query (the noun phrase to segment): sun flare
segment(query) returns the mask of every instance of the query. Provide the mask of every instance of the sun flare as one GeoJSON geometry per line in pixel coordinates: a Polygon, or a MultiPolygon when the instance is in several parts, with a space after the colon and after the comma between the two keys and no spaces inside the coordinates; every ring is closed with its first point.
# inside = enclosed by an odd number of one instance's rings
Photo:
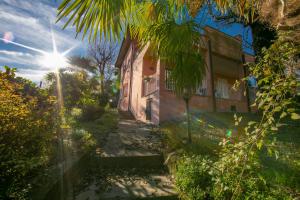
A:
{"type": "Polygon", "coordinates": [[[44,55],[41,60],[41,64],[47,67],[59,69],[60,68],[66,67],[67,63],[67,61],[65,57],[61,54],[57,52],[52,52],[54,53],[48,53],[44,54],[44,55]]]}

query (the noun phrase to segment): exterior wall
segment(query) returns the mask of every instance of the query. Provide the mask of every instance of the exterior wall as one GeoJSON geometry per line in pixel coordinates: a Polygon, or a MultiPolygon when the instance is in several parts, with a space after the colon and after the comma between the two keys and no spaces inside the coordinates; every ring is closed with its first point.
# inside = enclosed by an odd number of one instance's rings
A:
{"type": "Polygon", "coordinates": [[[151,122],[155,124],[159,124],[159,106],[158,83],[156,90],[150,94],[146,96],[143,95],[143,77],[154,73],[154,78],[158,82],[159,70],[157,70],[159,66],[158,62],[153,62],[153,60],[149,59],[145,56],[148,50],[148,45],[144,48],[136,55],[133,49],[135,48],[134,43],[132,43],[125,57],[121,70],[121,79],[123,78],[121,90],[121,94],[119,108],[120,110],[125,111],[130,110],[136,119],[142,121],[146,122],[146,104],[148,99],[152,99],[152,105],[151,122]],[[123,88],[127,83],[129,88],[128,96],[126,97],[122,94],[124,94],[123,88]],[[133,77],[131,79],[132,83],[130,89],[130,80],[131,72],[133,77]],[[131,71],[131,64],[130,64],[133,59],[132,67],[132,73],[131,71]],[[127,70],[123,73],[124,69],[126,69],[127,65],[127,70]]]}
{"type": "Polygon", "coordinates": [[[207,27],[203,28],[205,29],[205,35],[206,35],[210,38],[211,42],[211,46],[212,52],[217,53],[223,56],[234,59],[239,60],[241,60],[242,54],[241,44],[241,40],[237,38],[227,35],[213,28],[207,26],[207,27]]]}
{"type": "Polygon", "coordinates": [[[142,74],[143,68],[143,58],[147,49],[147,47],[142,50],[141,50],[139,54],[136,58],[133,63],[132,85],[131,96],[132,94],[131,105],[131,111],[137,120],[141,120],[142,121],[144,115],[145,103],[141,100],[142,92],[142,84],[143,78],[142,74]]]}
{"type": "MultiPolygon", "coordinates": [[[[205,80],[207,87],[207,92],[206,96],[194,95],[190,101],[190,110],[206,111],[213,112],[213,99],[212,95],[214,95],[216,91],[212,91],[211,76],[211,71],[213,74],[214,82],[219,78],[226,79],[230,86],[229,93],[229,99],[216,98],[216,112],[231,112],[232,106],[235,106],[237,112],[247,112],[248,108],[247,97],[243,95],[245,90],[245,86],[241,84],[238,90],[234,91],[232,87],[234,83],[244,77],[244,70],[242,62],[242,53],[240,40],[227,36],[212,29],[208,29],[207,33],[209,37],[205,39],[202,45],[203,49],[203,54],[208,67],[207,67],[205,80]],[[209,62],[209,55],[207,39],[209,38],[212,41],[211,48],[212,63],[209,62]],[[213,72],[212,71],[211,64],[213,67],[213,72]]],[[[184,116],[185,112],[185,104],[183,100],[175,95],[172,91],[167,90],[165,84],[165,67],[161,65],[160,72],[160,122],[184,116]]]]}
{"type": "MultiPolygon", "coordinates": [[[[244,84],[241,84],[235,92],[232,87],[237,80],[241,80],[245,75],[244,69],[242,61],[242,55],[243,55],[241,42],[243,42],[239,36],[235,37],[229,36],[210,27],[206,27],[205,30],[206,34],[211,41],[212,61],[215,82],[219,78],[223,78],[227,80],[230,86],[229,99],[216,98],[216,111],[221,112],[230,112],[232,107],[235,106],[237,112],[248,112],[248,102],[247,98],[244,94],[246,89],[244,84]]],[[[245,58],[248,62],[251,61],[252,57],[247,55],[245,58]]]]}
{"type": "MultiPolygon", "coordinates": [[[[160,113],[159,111],[160,117],[160,122],[184,116],[185,112],[185,103],[183,99],[176,96],[173,91],[167,90],[165,86],[165,68],[161,66],[160,85],[160,113]]],[[[213,110],[212,101],[212,97],[210,96],[203,96],[195,95],[191,98],[190,103],[190,109],[194,109],[202,111],[211,111],[213,110]]]]}
{"type": "Polygon", "coordinates": [[[242,82],[236,90],[232,88],[236,81],[237,81],[241,80],[244,76],[244,71],[243,64],[242,62],[238,60],[234,60],[223,57],[219,55],[214,55],[213,57],[215,88],[216,91],[216,82],[219,78],[224,79],[226,79],[229,85],[229,97],[228,99],[220,98],[216,97],[216,111],[219,112],[231,112],[234,106],[236,110],[238,112],[248,112],[248,102],[247,98],[244,94],[246,89],[244,84],[242,82]]]}
{"type": "MultiPolygon", "coordinates": [[[[149,45],[139,51],[135,50],[135,43],[133,42],[129,46],[121,67],[121,79],[122,83],[119,108],[125,111],[130,110],[137,120],[146,122],[146,114],[147,100],[151,99],[152,104],[151,117],[151,122],[158,125],[160,122],[183,116],[185,112],[185,104],[183,100],[179,98],[171,91],[166,89],[165,76],[165,65],[158,60],[153,58],[151,52],[149,45]],[[153,91],[145,93],[145,77],[152,78],[151,84],[156,83],[153,91]],[[124,97],[124,90],[128,88],[128,95],[124,97]]],[[[218,78],[226,79],[231,88],[234,83],[245,75],[242,60],[241,40],[227,36],[211,28],[206,28],[206,35],[200,47],[203,51],[204,58],[207,64],[206,75],[205,80],[206,84],[206,92],[205,96],[195,95],[191,98],[190,105],[191,110],[207,111],[212,112],[214,107],[213,101],[216,89],[215,83],[215,91],[213,91],[212,84],[212,78],[211,74],[213,74],[214,84],[218,78]],[[211,42],[211,52],[208,48],[208,38],[211,42]],[[210,55],[212,58],[212,63],[210,63],[210,55]]],[[[216,111],[221,112],[230,112],[234,106],[237,112],[248,112],[248,106],[247,98],[243,94],[246,86],[242,85],[237,91],[229,90],[229,99],[216,98],[216,111]]],[[[253,58],[250,56],[245,58],[248,62],[253,58]]]]}
{"type": "Polygon", "coordinates": [[[144,108],[142,114],[141,120],[143,121],[147,121],[146,118],[146,113],[145,111],[147,100],[151,99],[151,120],[150,120],[153,124],[158,125],[160,121],[160,115],[159,117],[160,109],[160,105],[159,88],[160,90],[159,84],[160,78],[159,80],[160,74],[160,64],[159,60],[158,62],[151,62],[148,66],[149,62],[147,65],[144,66],[148,68],[149,66],[153,67],[153,64],[155,64],[156,70],[154,75],[153,76],[154,80],[155,78],[156,85],[156,89],[151,94],[147,95],[141,97],[143,108],[144,108]]]}
{"type": "MultiPolygon", "coordinates": [[[[166,89],[165,74],[165,66],[161,65],[160,68],[160,83],[159,85],[160,89],[159,93],[160,95],[159,100],[160,98],[160,110],[159,114],[160,122],[168,120],[175,118],[179,118],[184,116],[185,112],[185,103],[183,99],[181,98],[176,96],[173,91],[166,89]]],[[[206,76],[204,80],[205,82],[206,80],[207,90],[207,95],[205,96],[195,95],[191,98],[190,103],[190,109],[192,110],[209,111],[209,112],[213,111],[212,96],[211,98],[212,91],[212,87],[210,83],[211,79],[210,74],[210,69],[209,66],[206,70],[206,76]]],[[[203,53],[207,64],[209,61],[208,53],[209,52],[205,51],[203,53]]]]}
{"type": "Polygon", "coordinates": [[[119,109],[122,111],[128,111],[129,105],[130,88],[130,84],[131,78],[130,79],[131,73],[131,64],[133,55],[132,52],[132,46],[131,44],[126,54],[122,64],[121,67],[121,81],[120,94],[119,105],[119,109]],[[126,93],[125,89],[126,91],[127,89],[127,96],[123,95],[126,93]]]}

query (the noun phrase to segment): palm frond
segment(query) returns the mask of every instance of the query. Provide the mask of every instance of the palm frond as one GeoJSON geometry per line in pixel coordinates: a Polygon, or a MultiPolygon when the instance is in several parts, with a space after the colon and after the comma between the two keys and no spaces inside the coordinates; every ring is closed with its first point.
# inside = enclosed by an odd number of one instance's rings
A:
{"type": "Polygon", "coordinates": [[[181,18],[181,21],[178,21],[174,18],[154,24],[148,27],[143,34],[148,41],[158,49],[157,55],[162,61],[166,63],[171,70],[171,76],[175,84],[175,91],[178,96],[181,96],[185,93],[193,94],[200,85],[205,74],[205,63],[200,50],[197,46],[202,38],[200,33],[201,27],[197,22],[188,18],[181,18]]]}
{"type": "Polygon", "coordinates": [[[85,37],[88,33],[89,40],[95,40],[98,36],[107,38],[112,39],[118,39],[122,36],[122,32],[124,28],[127,24],[126,17],[128,17],[130,12],[134,11],[133,7],[137,4],[136,0],[71,0],[64,0],[60,5],[58,9],[57,20],[58,21],[68,17],[68,19],[65,24],[64,28],[71,24],[76,27],[77,34],[82,33],[82,37],[85,37]]]}
{"type": "MultiPolygon", "coordinates": [[[[76,28],[76,33],[82,33],[83,37],[89,34],[89,39],[96,39],[98,35],[107,39],[114,39],[119,38],[129,30],[131,37],[137,39],[140,45],[144,45],[149,42],[157,48],[157,56],[172,67],[172,75],[175,82],[175,90],[178,95],[182,95],[186,90],[193,91],[200,85],[206,70],[204,61],[200,51],[195,45],[201,41],[200,31],[201,27],[191,16],[191,9],[193,6],[194,12],[209,1],[199,0],[147,0],[143,1],[135,0],[88,0],[84,1],[80,0],[64,0],[59,8],[58,16],[58,20],[69,17],[65,27],[72,23],[76,28]]],[[[250,5],[243,3],[249,0],[243,0],[239,1],[233,0],[214,0],[216,7],[224,12],[228,9],[233,7],[237,9],[241,15],[245,14],[248,9],[252,8],[250,5]]]]}

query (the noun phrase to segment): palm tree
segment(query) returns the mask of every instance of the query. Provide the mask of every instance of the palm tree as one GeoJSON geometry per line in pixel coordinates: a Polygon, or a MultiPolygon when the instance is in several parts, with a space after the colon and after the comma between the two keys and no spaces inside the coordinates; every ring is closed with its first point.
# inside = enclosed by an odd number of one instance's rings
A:
{"type": "Polygon", "coordinates": [[[58,9],[58,20],[68,16],[69,18],[64,27],[66,27],[71,23],[75,26],[77,33],[82,33],[84,37],[87,33],[90,39],[96,39],[100,33],[101,37],[103,33],[106,38],[120,38],[130,24],[131,25],[136,22],[136,20],[140,21],[152,19],[154,15],[159,16],[164,16],[167,12],[175,15],[178,14],[176,10],[184,8],[188,11],[191,16],[195,17],[200,9],[205,6],[213,7],[225,14],[228,9],[234,12],[239,16],[246,18],[250,20],[254,15],[254,11],[257,10],[263,1],[261,0],[238,0],[240,1],[232,0],[216,0],[212,1],[210,0],[206,1],[202,0],[154,0],[156,1],[146,0],[142,1],[138,0],[100,0],[102,1],[94,0],[89,1],[75,0],[63,0],[58,9]]]}
{"type": "Polygon", "coordinates": [[[174,83],[174,93],[183,99],[186,105],[187,126],[188,136],[188,142],[191,143],[190,118],[189,101],[192,96],[200,85],[205,74],[205,64],[202,55],[198,46],[201,40],[200,27],[194,20],[188,17],[182,17],[180,24],[173,19],[169,19],[156,24],[151,25],[147,31],[143,34],[148,38],[151,38],[150,42],[157,47],[158,51],[157,53],[160,59],[169,66],[171,73],[171,78],[174,83]]]}
{"type": "MultiPolygon", "coordinates": [[[[205,65],[200,51],[197,45],[201,39],[200,34],[201,26],[196,22],[195,17],[201,7],[206,5],[211,6],[211,1],[195,0],[162,0],[150,1],[130,0],[104,0],[98,1],[64,0],[58,8],[58,21],[66,17],[70,17],[64,27],[68,26],[71,22],[76,28],[77,34],[81,33],[83,37],[88,34],[90,40],[94,40],[98,37],[108,39],[120,39],[122,35],[129,35],[137,40],[142,47],[149,42],[158,49],[157,56],[171,67],[171,75],[175,84],[175,93],[184,99],[186,105],[186,109],[188,125],[188,141],[191,142],[190,124],[189,101],[193,93],[199,86],[202,81],[205,70],[205,65]]],[[[229,8],[237,12],[239,16],[251,16],[251,12],[260,0],[252,1],[252,4],[244,3],[249,0],[234,1],[236,0],[214,0],[214,6],[222,12],[229,8]]]]}

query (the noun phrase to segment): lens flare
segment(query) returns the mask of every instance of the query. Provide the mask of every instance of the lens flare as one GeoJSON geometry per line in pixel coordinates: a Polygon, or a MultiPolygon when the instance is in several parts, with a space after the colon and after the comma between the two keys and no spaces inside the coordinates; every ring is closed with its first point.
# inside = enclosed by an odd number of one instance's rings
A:
{"type": "Polygon", "coordinates": [[[42,58],[39,61],[40,65],[55,69],[56,69],[55,73],[56,77],[57,89],[57,95],[59,114],[59,118],[61,126],[57,132],[60,139],[58,150],[60,155],[59,165],[61,174],[59,184],[60,182],[60,191],[61,199],[64,199],[63,196],[65,188],[64,188],[66,184],[69,188],[72,183],[68,181],[65,183],[64,179],[65,169],[67,168],[66,163],[72,163],[67,161],[71,159],[71,157],[68,152],[64,150],[65,137],[66,131],[62,127],[66,125],[66,122],[64,114],[64,102],[62,92],[62,86],[59,69],[62,68],[67,67],[67,61],[65,56],[73,50],[77,45],[74,46],[61,53],[58,52],[54,34],[52,27],[51,28],[51,35],[53,52],[46,52],[42,50],[16,42],[13,43],[14,37],[12,32],[5,32],[2,39],[1,37],[0,40],[5,43],[10,44],[24,48],[42,54],[42,58]]]}
{"type": "Polygon", "coordinates": [[[62,68],[67,66],[67,61],[65,57],[57,52],[52,52],[54,53],[48,53],[44,54],[44,55],[40,61],[40,64],[44,66],[57,69],[62,68]]]}
{"type": "Polygon", "coordinates": [[[14,40],[14,36],[12,32],[5,32],[3,38],[4,43],[8,43],[13,41],[14,40]]]}
{"type": "Polygon", "coordinates": [[[230,129],[226,130],[226,135],[228,138],[232,136],[232,130],[228,130],[230,129]]]}

